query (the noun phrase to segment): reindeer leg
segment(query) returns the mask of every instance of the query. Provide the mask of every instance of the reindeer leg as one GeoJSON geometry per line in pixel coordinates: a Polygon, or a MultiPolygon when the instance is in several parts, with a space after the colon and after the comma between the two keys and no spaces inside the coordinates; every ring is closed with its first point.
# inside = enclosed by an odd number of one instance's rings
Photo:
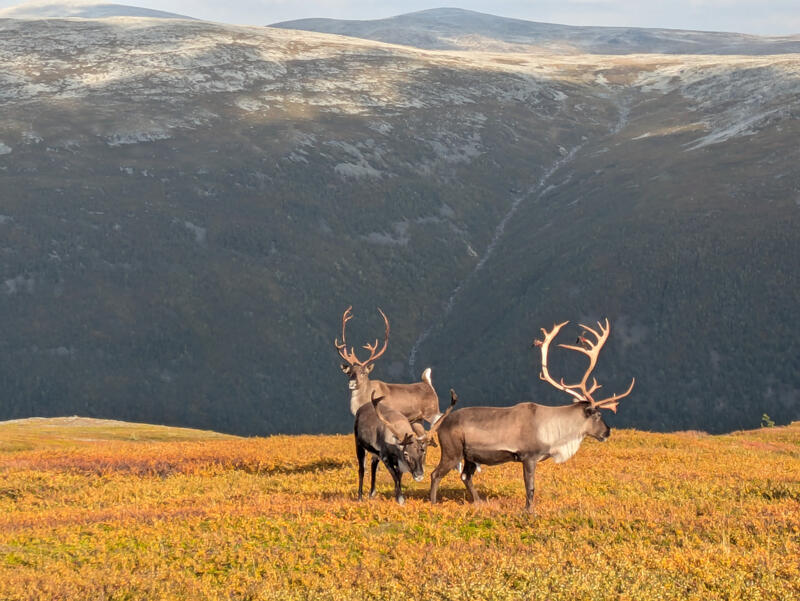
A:
{"type": "Polygon", "coordinates": [[[526,503],[525,510],[530,513],[534,513],[534,488],[535,470],[537,459],[535,458],[526,458],[522,460],[523,466],[523,475],[526,493],[526,503]]]}
{"type": "Polygon", "coordinates": [[[376,472],[380,461],[378,457],[373,455],[371,462],[371,483],[369,495],[369,498],[374,498],[376,495],[376,472]]]}
{"type": "Polygon", "coordinates": [[[357,443],[356,446],[356,450],[358,466],[358,500],[361,501],[363,497],[363,482],[365,470],[365,465],[366,455],[364,447],[357,443]]]}
{"type": "Polygon", "coordinates": [[[435,504],[437,501],[437,494],[441,479],[456,466],[457,461],[448,460],[443,450],[439,465],[434,470],[431,475],[431,484],[429,496],[431,504],[435,504]]]}
{"type": "Polygon", "coordinates": [[[469,461],[465,461],[464,467],[461,478],[467,490],[468,500],[473,503],[480,503],[481,499],[472,481],[472,478],[478,466],[475,462],[469,461]]]}
{"type": "Polygon", "coordinates": [[[429,499],[431,504],[436,504],[437,500],[437,493],[439,485],[441,478],[450,470],[442,469],[442,464],[440,463],[434,470],[431,475],[431,482],[429,494],[429,499]]]}
{"type": "Polygon", "coordinates": [[[404,497],[402,493],[401,482],[402,474],[396,466],[386,463],[386,466],[392,477],[394,481],[395,487],[395,498],[398,504],[403,505],[405,501],[404,497]]]}

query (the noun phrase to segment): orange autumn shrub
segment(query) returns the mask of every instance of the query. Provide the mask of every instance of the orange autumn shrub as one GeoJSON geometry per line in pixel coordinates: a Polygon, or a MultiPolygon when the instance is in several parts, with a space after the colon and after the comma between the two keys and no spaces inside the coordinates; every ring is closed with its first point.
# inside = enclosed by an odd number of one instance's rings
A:
{"type": "MultiPolygon", "coordinates": [[[[626,599],[800,599],[800,445],[800,424],[715,437],[696,432],[659,434],[620,430],[602,444],[587,440],[574,458],[559,466],[545,461],[537,471],[536,516],[525,515],[521,468],[518,463],[486,468],[474,480],[488,502],[477,507],[466,503],[463,487],[454,471],[443,479],[440,506],[427,504],[428,480],[418,483],[405,476],[406,506],[393,503],[391,479],[381,466],[377,499],[356,503],[356,475],[353,436],[205,437],[202,433],[176,441],[163,434],[157,440],[86,437],[49,444],[47,435],[19,448],[3,448],[4,429],[0,428],[0,600],[354,599],[521,600],[626,599]]],[[[437,449],[430,449],[428,471],[438,462],[437,449]]]]}

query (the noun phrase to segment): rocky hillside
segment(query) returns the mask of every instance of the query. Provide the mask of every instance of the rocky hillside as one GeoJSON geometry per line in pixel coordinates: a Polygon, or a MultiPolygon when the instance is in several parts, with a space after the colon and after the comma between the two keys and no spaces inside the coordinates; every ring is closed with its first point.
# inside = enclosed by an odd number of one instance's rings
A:
{"type": "Polygon", "coordinates": [[[652,429],[699,428],[717,431],[756,425],[765,411],[779,423],[799,416],[798,346],[790,328],[798,303],[800,187],[798,136],[800,56],[604,56],[534,52],[442,52],[277,28],[248,28],[185,20],[110,18],[101,20],[0,20],[0,183],[0,418],[76,414],[200,427],[238,433],[345,431],[351,427],[346,387],[332,343],[345,307],[355,305],[351,339],[369,341],[382,332],[376,305],[384,309],[393,323],[389,350],[374,375],[391,380],[407,380],[431,364],[440,393],[454,386],[465,404],[505,404],[519,400],[566,401],[539,381],[531,339],[554,320],[611,318],[613,333],[597,375],[611,390],[637,376],[637,388],[614,422],[652,429]]]}

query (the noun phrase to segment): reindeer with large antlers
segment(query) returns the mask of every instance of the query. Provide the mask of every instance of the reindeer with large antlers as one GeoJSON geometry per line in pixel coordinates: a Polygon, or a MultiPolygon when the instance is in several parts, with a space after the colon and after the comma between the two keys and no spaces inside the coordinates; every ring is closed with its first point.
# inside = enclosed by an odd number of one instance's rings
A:
{"type": "Polygon", "coordinates": [[[480,499],[471,479],[480,464],[493,465],[513,461],[522,463],[526,495],[526,511],[533,511],[535,467],[537,463],[551,457],[559,464],[574,456],[586,435],[603,442],[610,436],[610,429],[603,419],[600,411],[607,408],[616,413],[618,401],[632,392],[635,378],[625,392],[597,400],[592,395],[601,387],[595,378],[590,385],[588,379],[596,364],[599,352],[608,338],[610,328],[607,318],[604,325],[598,322],[598,330],[586,326],[576,345],[558,344],[563,348],[581,353],[588,357],[589,365],[579,383],[567,385],[562,378],[558,382],[551,377],[547,360],[550,343],[568,321],[555,325],[549,332],[543,328],[544,340],[534,340],[534,346],[540,347],[542,364],[541,379],[572,396],[573,405],[552,407],[531,403],[522,403],[509,407],[467,407],[454,412],[439,428],[441,459],[431,476],[430,501],[436,503],[440,479],[458,465],[469,499],[478,503],[480,499]]]}
{"type": "MultiPolygon", "coordinates": [[[[375,497],[376,472],[379,461],[383,462],[393,479],[395,487],[395,499],[400,505],[404,503],[401,485],[401,480],[403,472],[410,472],[415,481],[423,479],[426,454],[428,446],[436,446],[434,436],[442,420],[437,421],[428,432],[418,431],[401,412],[383,406],[383,397],[378,397],[374,391],[371,394],[371,402],[361,406],[356,413],[354,428],[359,479],[358,488],[358,501],[363,499],[363,482],[366,465],[366,455],[368,451],[372,455],[371,472],[370,498],[375,497]]],[[[457,395],[451,389],[451,403],[444,416],[448,415],[457,401],[457,395]]]]}
{"type": "Polygon", "coordinates": [[[383,355],[387,348],[390,328],[388,319],[382,310],[378,309],[384,321],[385,327],[385,338],[380,350],[378,338],[374,343],[362,346],[371,353],[364,361],[357,357],[354,347],[347,348],[346,333],[346,324],[352,317],[352,305],[342,315],[342,342],[338,343],[338,337],[334,342],[335,347],[344,361],[340,367],[349,379],[348,385],[351,392],[350,405],[351,412],[354,416],[360,407],[370,402],[373,393],[385,399],[383,406],[398,411],[414,424],[425,420],[432,424],[440,417],[438,397],[432,384],[430,367],[422,372],[422,381],[410,384],[388,383],[378,380],[370,380],[369,375],[374,367],[375,361],[383,355]]]}

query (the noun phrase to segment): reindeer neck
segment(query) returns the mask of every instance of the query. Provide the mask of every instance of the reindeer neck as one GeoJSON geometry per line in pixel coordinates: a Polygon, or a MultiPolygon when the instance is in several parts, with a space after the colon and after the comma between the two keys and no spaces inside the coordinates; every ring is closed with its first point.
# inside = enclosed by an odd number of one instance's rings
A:
{"type": "Polygon", "coordinates": [[[377,392],[380,396],[383,382],[376,380],[368,380],[366,385],[351,391],[351,411],[354,416],[359,407],[367,403],[371,402],[371,395],[373,390],[377,392]]]}
{"type": "Polygon", "coordinates": [[[549,453],[555,463],[561,463],[572,457],[577,451],[585,435],[583,428],[582,408],[575,406],[567,406],[562,408],[556,408],[557,412],[553,419],[549,419],[539,433],[541,440],[549,446],[549,453]]]}

